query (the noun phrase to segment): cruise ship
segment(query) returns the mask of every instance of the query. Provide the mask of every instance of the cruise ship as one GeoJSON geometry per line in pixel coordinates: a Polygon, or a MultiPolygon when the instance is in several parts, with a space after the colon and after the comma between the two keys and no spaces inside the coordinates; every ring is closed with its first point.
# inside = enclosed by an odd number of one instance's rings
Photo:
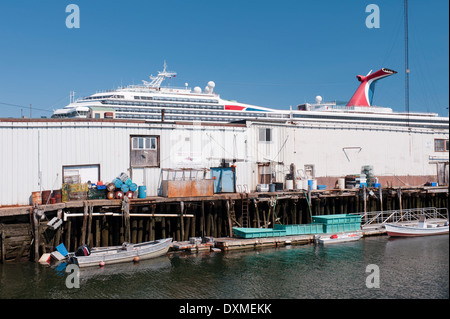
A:
{"type": "Polygon", "coordinates": [[[373,95],[375,82],[398,72],[385,68],[364,76],[358,75],[359,87],[346,105],[339,105],[335,102],[323,102],[321,97],[317,96],[314,103],[299,104],[295,109],[284,110],[274,109],[223,99],[214,91],[215,85],[214,81],[209,81],[204,89],[200,87],[188,88],[187,82],[184,88],[163,87],[161,82],[176,76],[176,72],[168,71],[165,61],[163,71],[158,72],[157,76],[150,75],[150,82],[144,80],[142,85],[130,85],[107,91],[99,92],[87,97],[75,100],[72,96],[69,104],[63,108],[55,110],[51,118],[106,118],[142,120],[148,122],[194,122],[207,122],[226,123],[250,120],[277,122],[285,122],[289,121],[298,122],[322,122],[346,124],[358,123],[428,128],[448,128],[448,118],[439,117],[436,113],[393,112],[392,108],[372,106],[373,95]]]}

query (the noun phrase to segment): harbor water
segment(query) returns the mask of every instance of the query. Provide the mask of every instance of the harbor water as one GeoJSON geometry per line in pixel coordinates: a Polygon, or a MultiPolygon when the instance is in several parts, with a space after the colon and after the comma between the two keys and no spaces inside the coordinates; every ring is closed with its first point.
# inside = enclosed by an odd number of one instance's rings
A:
{"type": "Polygon", "coordinates": [[[112,265],[102,268],[80,269],[79,287],[69,287],[67,269],[50,267],[29,262],[0,264],[0,299],[15,298],[76,298],[99,299],[113,298],[176,299],[325,299],[353,298],[360,299],[443,299],[449,298],[449,235],[398,239],[392,239],[386,236],[367,237],[358,241],[326,246],[319,246],[313,244],[243,251],[188,254],[175,254],[137,263],[112,265]]]}

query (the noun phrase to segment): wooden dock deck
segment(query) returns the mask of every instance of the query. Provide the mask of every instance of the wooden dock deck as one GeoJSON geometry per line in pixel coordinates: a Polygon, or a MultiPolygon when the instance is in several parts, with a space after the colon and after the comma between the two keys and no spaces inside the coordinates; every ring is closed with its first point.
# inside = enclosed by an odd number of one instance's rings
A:
{"type": "MultiPolygon", "coordinates": [[[[242,249],[307,243],[312,241],[312,235],[278,237],[259,239],[241,239],[233,237],[232,227],[268,228],[279,222],[284,225],[309,224],[313,215],[327,215],[343,213],[356,213],[427,207],[448,207],[448,187],[404,187],[397,188],[370,189],[366,194],[363,189],[299,190],[272,192],[225,193],[199,197],[162,197],[158,196],[120,200],[99,199],[71,201],[53,204],[34,206],[0,207],[0,261],[25,258],[37,260],[42,253],[52,251],[59,243],[64,243],[68,250],[73,251],[84,242],[92,247],[117,245],[125,241],[134,243],[161,238],[171,237],[177,242],[187,242],[189,238],[210,236],[217,240],[217,246],[224,250],[242,249]],[[56,231],[48,231],[47,223],[54,217],[62,219],[62,226],[56,231]]],[[[363,228],[363,236],[386,233],[381,227],[363,228]]]]}

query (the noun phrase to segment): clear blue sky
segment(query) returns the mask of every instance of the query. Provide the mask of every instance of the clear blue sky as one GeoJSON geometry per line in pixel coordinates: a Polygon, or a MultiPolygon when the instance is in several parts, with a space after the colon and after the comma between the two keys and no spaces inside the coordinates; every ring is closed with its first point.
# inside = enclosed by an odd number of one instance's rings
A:
{"type": "MultiPolygon", "coordinates": [[[[23,106],[24,108],[0,104],[0,117],[20,117],[22,111],[28,117],[30,103],[33,107],[33,117],[51,116],[51,110],[66,105],[69,101],[69,92],[75,90],[77,97],[88,96],[98,90],[112,89],[123,84],[138,84],[162,68],[163,60],[167,61],[169,68],[179,74],[170,81],[171,86],[205,86],[209,80],[216,81],[216,91],[223,98],[268,107],[284,109],[306,102],[313,102],[316,95],[322,95],[325,100],[348,101],[358,86],[355,75],[386,67],[400,72],[377,83],[373,104],[392,108],[397,111],[405,111],[403,0],[288,1],[242,0],[103,1],[43,0],[0,1],[0,102],[23,106]],[[367,4],[376,3],[380,9],[380,29],[368,29],[365,24],[367,4]],[[76,3],[80,9],[80,29],[66,29],[66,5],[76,3]]],[[[410,78],[410,111],[434,112],[448,117],[449,92],[449,0],[409,0],[410,78]]]]}

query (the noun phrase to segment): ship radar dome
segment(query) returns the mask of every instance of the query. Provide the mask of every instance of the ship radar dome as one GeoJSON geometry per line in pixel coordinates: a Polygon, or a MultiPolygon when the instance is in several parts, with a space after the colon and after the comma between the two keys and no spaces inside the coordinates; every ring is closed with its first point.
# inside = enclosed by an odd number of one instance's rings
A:
{"type": "Polygon", "coordinates": [[[316,96],[315,100],[317,104],[320,104],[322,102],[322,98],[319,94],[318,96],[316,96]]]}
{"type": "Polygon", "coordinates": [[[202,92],[202,89],[201,88],[197,86],[198,87],[194,87],[194,93],[198,93],[197,94],[202,92]]]}
{"type": "Polygon", "coordinates": [[[211,81],[209,81],[207,85],[209,86],[207,87],[214,88],[215,86],[215,82],[211,81]]]}

